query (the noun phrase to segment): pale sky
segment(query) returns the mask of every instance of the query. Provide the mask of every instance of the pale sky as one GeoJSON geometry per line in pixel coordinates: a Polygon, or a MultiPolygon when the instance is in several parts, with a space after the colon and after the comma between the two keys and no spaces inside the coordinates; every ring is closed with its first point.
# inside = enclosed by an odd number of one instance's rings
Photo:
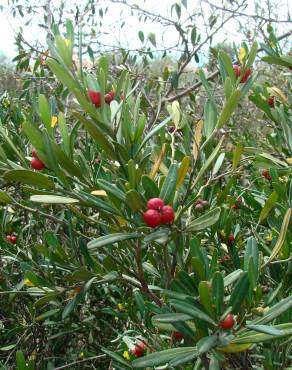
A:
{"type": "MultiPolygon", "coordinates": [[[[100,0],[95,2],[104,9],[105,5],[108,5],[109,9],[103,20],[103,28],[108,34],[103,36],[103,43],[111,45],[116,45],[116,40],[120,40],[126,48],[140,48],[142,45],[138,37],[138,31],[143,30],[146,39],[148,32],[156,32],[158,48],[175,44],[177,37],[177,32],[170,28],[163,27],[157,23],[140,23],[137,16],[131,16],[129,10],[120,4],[113,4],[109,1],[104,0],[100,0]],[[122,18],[126,23],[123,28],[118,27],[121,21],[120,11],[123,10],[122,18]]],[[[7,11],[6,13],[0,12],[0,54],[3,53],[12,59],[17,54],[14,43],[14,36],[22,25],[25,39],[32,43],[37,39],[42,45],[46,45],[45,40],[45,31],[37,26],[38,19],[34,19],[34,23],[31,27],[23,24],[26,19],[19,16],[13,18],[7,11]]],[[[170,17],[170,7],[177,1],[173,0],[137,0],[131,2],[138,4],[148,10],[170,17]]],[[[227,38],[228,42],[234,42],[239,43],[238,35],[236,31],[234,22],[230,21],[225,28],[215,37],[214,42],[223,41],[227,38]]],[[[282,0],[280,9],[282,14],[278,15],[283,19],[287,16],[287,7],[289,3],[287,0],[282,0]]],[[[188,9],[190,13],[200,6],[200,0],[188,0],[188,9]]],[[[249,0],[249,6],[244,12],[250,14],[254,14],[253,0],[249,0]]],[[[45,4],[47,0],[31,0],[30,3],[40,5],[45,4]]],[[[51,8],[58,7],[59,0],[51,0],[51,8]]],[[[291,28],[288,23],[284,23],[278,26],[284,30],[291,28]]],[[[0,0],[0,5],[7,6],[7,0],[0,0]]],[[[212,0],[213,3],[220,6],[220,0],[212,0]]],[[[184,10],[182,13],[182,19],[188,15],[184,10]]],[[[66,0],[70,3],[74,4],[75,0],[66,0]]],[[[208,10],[208,6],[204,4],[204,10],[208,10]]],[[[80,0],[76,3],[82,4],[82,0],[80,0]]],[[[198,23],[198,27],[203,26],[198,23]]],[[[247,21],[246,17],[243,21],[247,21]]]]}

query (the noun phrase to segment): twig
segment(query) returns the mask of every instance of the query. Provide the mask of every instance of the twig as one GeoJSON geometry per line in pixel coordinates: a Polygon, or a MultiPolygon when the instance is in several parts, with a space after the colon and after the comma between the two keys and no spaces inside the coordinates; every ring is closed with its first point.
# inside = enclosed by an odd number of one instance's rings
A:
{"type": "Polygon", "coordinates": [[[92,361],[97,359],[106,358],[106,354],[102,354],[102,355],[95,356],[81,360],[73,362],[70,363],[56,368],[53,370],[60,370],[68,368],[77,364],[80,364],[85,362],[92,361]]]}

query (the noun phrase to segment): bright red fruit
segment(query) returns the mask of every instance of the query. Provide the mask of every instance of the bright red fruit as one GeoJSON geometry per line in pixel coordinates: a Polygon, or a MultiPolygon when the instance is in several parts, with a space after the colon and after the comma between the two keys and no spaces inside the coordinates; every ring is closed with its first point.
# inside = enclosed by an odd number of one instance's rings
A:
{"type": "Polygon", "coordinates": [[[245,83],[248,79],[252,72],[253,71],[249,68],[248,68],[245,73],[241,80],[240,79],[240,83],[245,83]]]}
{"type": "Polygon", "coordinates": [[[233,234],[230,234],[228,238],[228,243],[232,244],[234,242],[235,238],[233,234]]]}
{"type": "Polygon", "coordinates": [[[269,171],[265,169],[262,171],[262,176],[267,177],[269,176],[269,171]]]}
{"type": "Polygon", "coordinates": [[[158,210],[162,209],[162,208],[164,205],[164,201],[162,199],[158,198],[151,198],[147,203],[147,208],[150,209],[158,210]]]}
{"type": "Polygon", "coordinates": [[[272,96],[268,98],[267,101],[268,105],[272,107],[274,107],[275,101],[274,103],[275,98],[276,97],[272,96]]]}
{"type": "Polygon", "coordinates": [[[36,149],[34,147],[32,150],[32,157],[38,158],[36,149]]]}
{"type": "Polygon", "coordinates": [[[163,206],[161,210],[161,222],[165,224],[169,224],[173,222],[175,214],[173,208],[169,206],[163,206]]]}
{"type": "Polygon", "coordinates": [[[153,209],[150,209],[143,213],[144,222],[150,227],[154,228],[160,225],[161,220],[161,216],[159,212],[158,211],[153,209]]]}
{"type": "Polygon", "coordinates": [[[172,332],[174,333],[172,334],[175,339],[178,340],[182,340],[183,338],[183,334],[181,332],[177,331],[174,331],[176,332],[172,332]]]}
{"type": "Polygon", "coordinates": [[[136,344],[136,346],[130,351],[137,357],[141,357],[143,356],[146,349],[146,344],[142,341],[136,344]]]}
{"type": "Polygon", "coordinates": [[[6,238],[7,241],[10,242],[11,242],[11,235],[7,235],[6,238]]]}
{"type": "Polygon", "coordinates": [[[90,100],[92,103],[93,104],[94,104],[96,108],[99,108],[101,105],[101,93],[97,91],[92,90],[88,90],[88,96],[90,100]]]}
{"type": "Polygon", "coordinates": [[[241,73],[241,69],[240,66],[239,66],[235,64],[234,66],[233,64],[233,70],[235,74],[236,78],[237,78],[239,77],[241,73]]]}
{"type": "Polygon", "coordinates": [[[10,238],[10,240],[12,244],[16,244],[17,240],[17,237],[14,235],[13,234],[10,238]]]}
{"type": "Polygon", "coordinates": [[[234,316],[232,314],[228,314],[222,322],[221,321],[219,325],[222,329],[227,330],[231,329],[234,325],[235,323],[234,316]]]}
{"type": "Polygon", "coordinates": [[[45,168],[45,164],[42,161],[35,157],[34,156],[31,160],[31,167],[36,170],[43,170],[41,169],[45,168]]]}

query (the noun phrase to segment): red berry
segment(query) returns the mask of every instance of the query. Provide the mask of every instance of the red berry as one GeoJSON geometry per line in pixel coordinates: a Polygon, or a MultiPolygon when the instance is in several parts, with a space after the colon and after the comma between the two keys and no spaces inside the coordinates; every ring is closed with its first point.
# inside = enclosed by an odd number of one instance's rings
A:
{"type": "Polygon", "coordinates": [[[248,79],[252,72],[253,71],[249,68],[248,68],[245,73],[241,80],[240,79],[240,83],[245,83],[248,79]]]}
{"type": "Polygon", "coordinates": [[[228,314],[222,322],[221,321],[219,325],[222,329],[227,330],[231,329],[234,325],[235,323],[234,316],[232,314],[228,314]]]}
{"type": "Polygon", "coordinates": [[[172,336],[177,340],[182,340],[183,338],[183,334],[181,332],[177,331],[176,331],[172,333],[172,336]]]}
{"type": "Polygon", "coordinates": [[[12,244],[16,244],[17,240],[17,237],[14,235],[13,234],[10,238],[10,240],[12,244]]]}
{"type": "Polygon", "coordinates": [[[137,347],[141,349],[143,351],[147,350],[146,349],[146,346],[145,342],[141,341],[137,343],[136,346],[137,347]]]}
{"type": "Polygon", "coordinates": [[[266,179],[269,175],[270,177],[269,172],[269,171],[265,169],[262,171],[262,176],[266,177],[266,179]]]}
{"type": "Polygon", "coordinates": [[[164,201],[162,199],[158,198],[151,198],[147,203],[147,208],[150,209],[158,210],[162,209],[162,208],[164,205],[164,201]]]}
{"type": "Polygon", "coordinates": [[[240,66],[239,66],[235,64],[234,66],[233,64],[233,70],[235,74],[236,78],[237,78],[239,77],[241,73],[241,69],[240,66]]]}
{"type": "Polygon", "coordinates": [[[140,342],[136,344],[136,346],[130,351],[137,357],[141,357],[143,356],[146,349],[146,344],[142,341],[140,341],[140,342]]]}
{"type": "Polygon", "coordinates": [[[272,107],[274,107],[275,103],[275,101],[274,103],[275,98],[276,97],[272,96],[268,98],[267,101],[268,105],[272,107]]]}
{"type": "Polygon", "coordinates": [[[165,224],[171,224],[173,222],[175,214],[173,208],[169,206],[163,206],[161,212],[162,213],[161,218],[161,222],[165,224]]]}
{"type": "Polygon", "coordinates": [[[150,209],[143,213],[144,222],[150,227],[154,228],[161,224],[161,217],[160,213],[156,210],[152,209],[150,209]]]}
{"type": "Polygon", "coordinates": [[[35,157],[34,156],[31,160],[31,167],[36,170],[43,170],[41,169],[45,168],[45,164],[42,161],[35,157]]]}
{"type": "Polygon", "coordinates": [[[230,234],[228,238],[228,243],[231,244],[234,242],[235,238],[233,234],[230,234]]]}
{"type": "Polygon", "coordinates": [[[11,235],[7,235],[6,238],[7,241],[10,242],[11,242],[11,235]]]}
{"type": "Polygon", "coordinates": [[[101,96],[100,92],[92,90],[88,90],[88,96],[89,98],[92,103],[93,104],[94,104],[96,108],[99,108],[101,105],[101,96]]]}
{"type": "Polygon", "coordinates": [[[110,104],[113,99],[114,99],[114,95],[115,95],[113,91],[111,91],[105,95],[105,102],[108,104],[110,104]]]}
{"type": "Polygon", "coordinates": [[[266,176],[266,179],[271,182],[272,180],[272,179],[271,175],[267,175],[269,176],[266,176]]]}
{"type": "Polygon", "coordinates": [[[32,150],[32,157],[38,158],[36,149],[34,147],[32,150]]]}
{"type": "Polygon", "coordinates": [[[222,257],[222,261],[226,262],[230,260],[230,256],[226,255],[222,257]]]}

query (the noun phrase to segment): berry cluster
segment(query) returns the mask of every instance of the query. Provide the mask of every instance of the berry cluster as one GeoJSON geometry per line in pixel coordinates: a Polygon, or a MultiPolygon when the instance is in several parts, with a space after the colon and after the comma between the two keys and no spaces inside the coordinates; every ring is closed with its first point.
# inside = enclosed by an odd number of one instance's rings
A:
{"type": "Polygon", "coordinates": [[[11,244],[16,244],[17,240],[17,237],[14,235],[7,235],[6,237],[7,241],[13,243],[11,244]]]}
{"type": "Polygon", "coordinates": [[[272,180],[272,179],[271,175],[270,175],[268,170],[266,169],[265,168],[262,172],[262,176],[266,178],[267,180],[271,182],[272,180]]]}
{"type": "Polygon", "coordinates": [[[203,200],[199,198],[199,199],[196,200],[195,205],[195,210],[197,211],[201,211],[207,208],[209,208],[210,205],[208,201],[207,200],[203,200]]]}
{"type": "Polygon", "coordinates": [[[141,357],[145,354],[146,348],[146,344],[142,341],[141,341],[137,343],[134,348],[131,349],[130,352],[137,357],[141,357]]]}
{"type": "MultiPolygon", "coordinates": [[[[246,72],[245,73],[242,78],[241,77],[240,83],[245,83],[248,79],[250,76],[252,72],[250,68],[247,68],[246,72]]],[[[241,67],[239,65],[235,64],[234,66],[233,64],[233,70],[235,74],[236,78],[240,77],[241,73],[241,67]]]]}
{"type": "Polygon", "coordinates": [[[173,222],[174,218],[174,211],[172,207],[165,205],[162,199],[158,198],[152,198],[147,202],[147,206],[148,210],[143,214],[144,222],[150,227],[154,228],[160,225],[161,223],[166,224],[170,224],[173,222]]]}
{"type": "Polygon", "coordinates": [[[34,148],[32,151],[31,167],[36,170],[41,170],[46,167],[45,166],[45,165],[38,157],[36,149],[34,148]]]}
{"type": "MultiPolygon", "coordinates": [[[[101,107],[101,94],[99,91],[89,90],[88,91],[88,96],[90,100],[95,106],[97,108],[101,107]]],[[[110,104],[114,99],[115,95],[114,91],[111,91],[107,93],[104,98],[106,104],[110,104]]]]}

